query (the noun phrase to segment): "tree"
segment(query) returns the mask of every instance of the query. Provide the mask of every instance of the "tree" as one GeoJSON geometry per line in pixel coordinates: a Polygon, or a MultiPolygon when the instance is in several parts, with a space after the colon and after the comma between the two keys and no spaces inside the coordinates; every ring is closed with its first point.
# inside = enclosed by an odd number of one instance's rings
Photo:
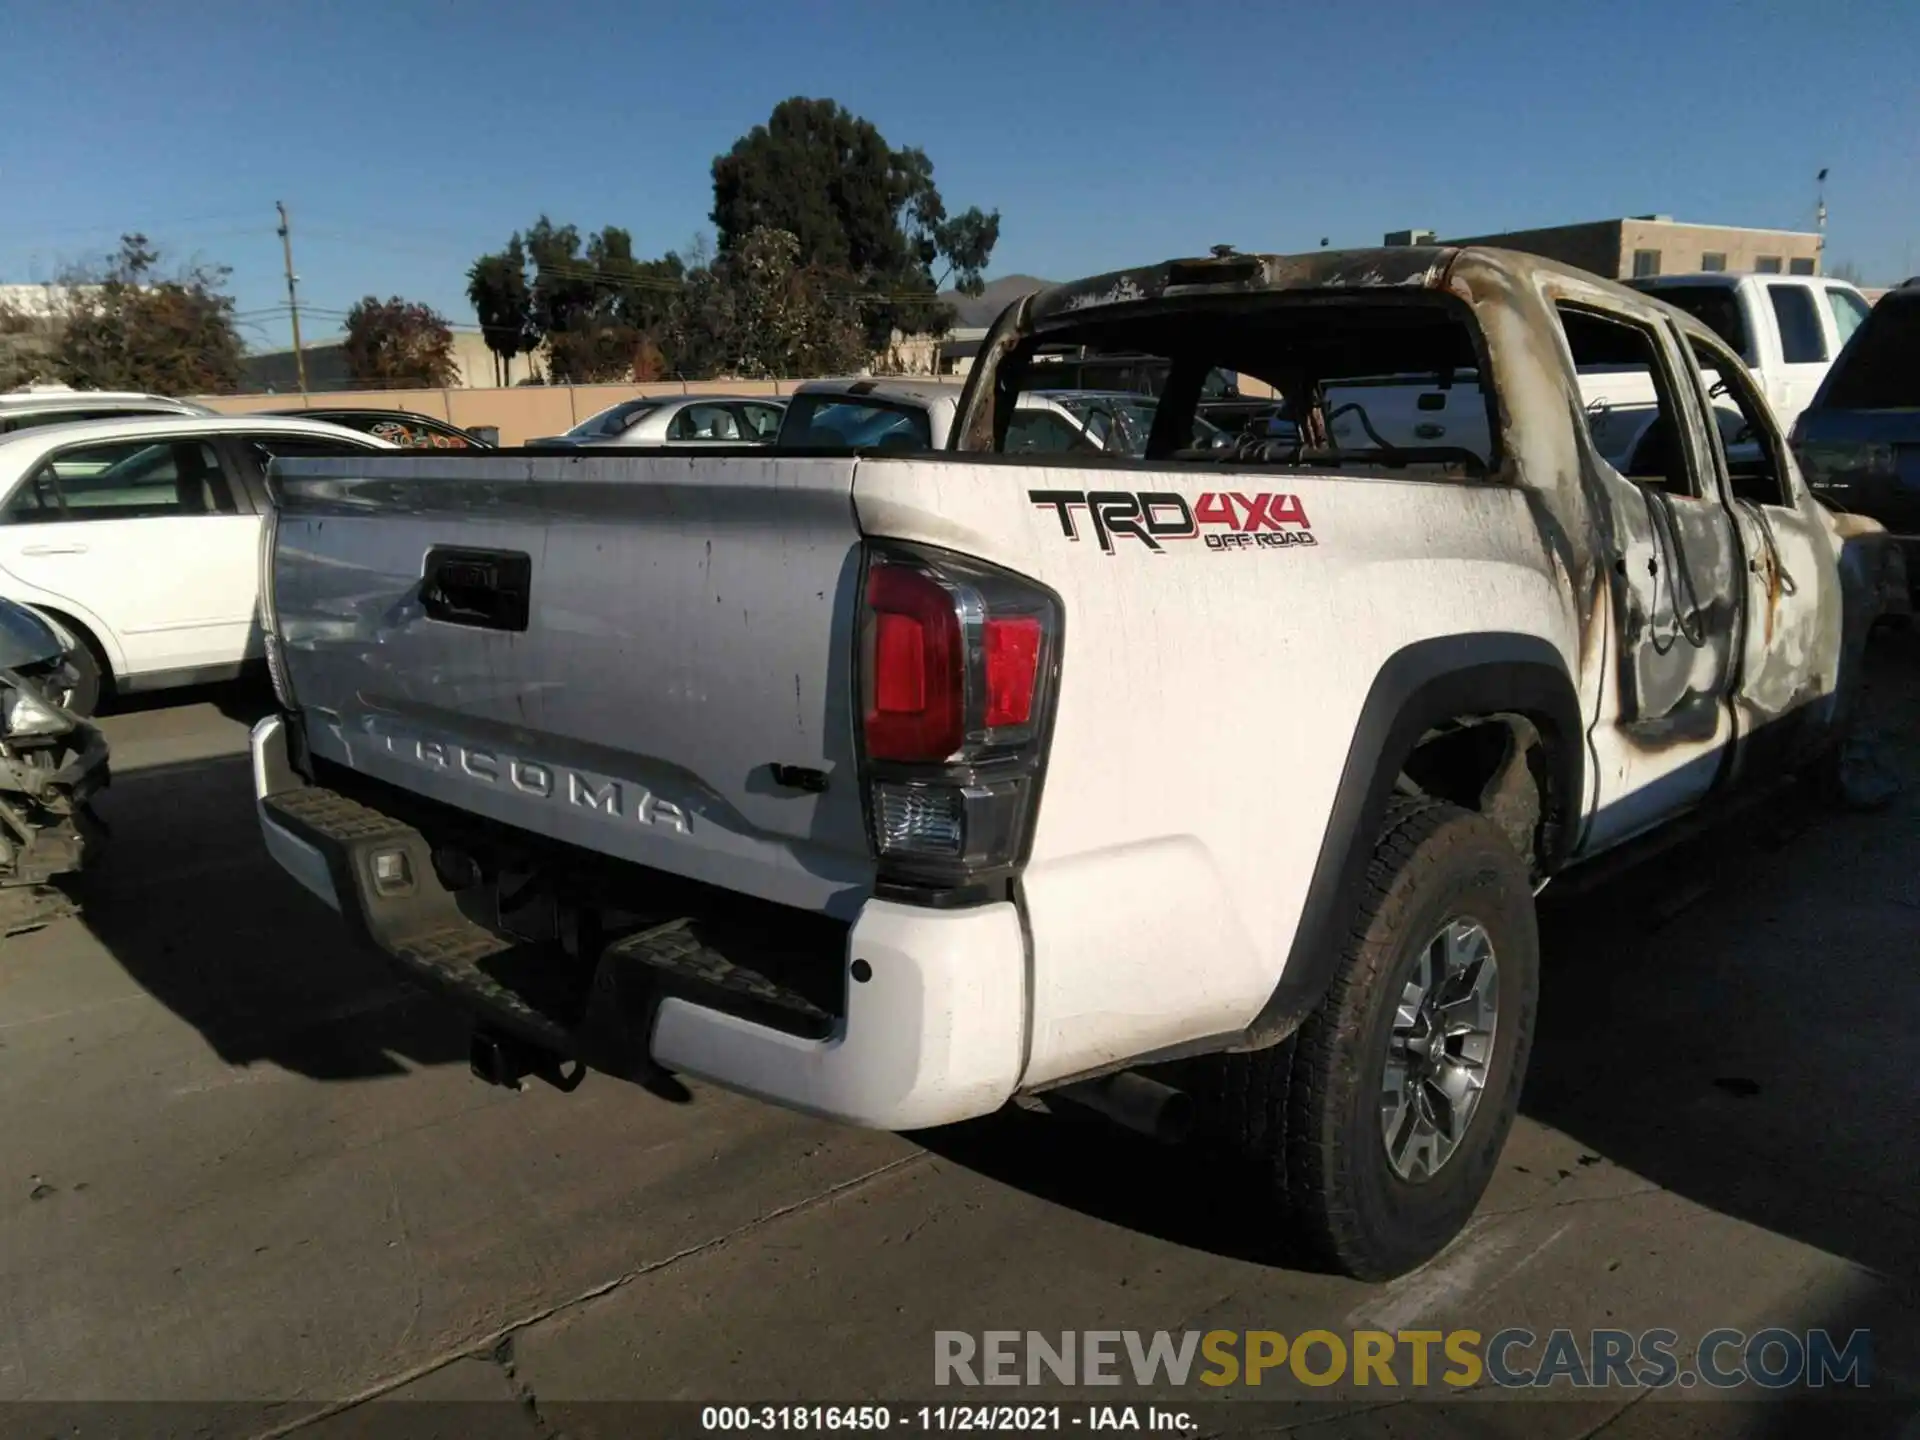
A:
{"type": "Polygon", "coordinates": [[[792,233],[762,227],[743,236],[710,266],[689,276],[670,331],[669,344],[677,370],[686,377],[772,378],[844,372],[860,368],[870,355],[854,298],[833,288],[828,274],[800,264],[801,243],[792,233]]]}
{"type": "Polygon", "coordinates": [[[1828,272],[1830,277],[1858,286],[1864,285],[1864,277],[1858,266],[1850,262],[1843,262],[1831,268],[1828,272]]]}
{"type": "Polygon", "coordinates": [[[511,355],[545,347],[548,375],[556,384],[641,378],[659,373],[663,365],[659,342],[667,330],[687,268],[676,255],[646,261],[635,257],[630,232],[612,225],[584,239],[576,225],[557,225],[544,214],[523,234],[516,233],[501,253],[479,257],[469,272],[469,292],[490,347],[510,363],[511,355]]]}
{"type": "Polygon", "coordinates": [[[935,298],[940,284],[950,280],[961,293],[978,294],[998,235],[999,215],[973,208],[950,218],[934,181],[932,163],[921,149],[892,149],[874,125],[830,100],[795,97],[777,104],[765,125],[755,127],[712,165],[718,247],[723,257],[760,229],[786,231],[797,239],[799,266],[835,277],[862,296],[863,323],[871,348],[880,349],[892,330],[936,332],[951,326],[952,309],[935,298]]]}
{"type": "Polygon", "coordinates": [[[345,353],[352,380],[383,388],[440,388],[456,384],[459,374],[452,353],[453,335],[447,321],[429,306],[395,296],[383,302],[370,295],[357,302],[347,316],[345,353]]]}
{"type": "Polygon", "coordinates": [[[194,265],[162,278],[158,252],[142,234],[123,235],[119,252],[97,270],[76,270],[65,279],[51,370],[60,381],[79,389],[123,389],[175,395],[218,394],[238,387],[243,347],[234,324],[234,301],[221,291],[229,272],[225,267],[194,265]]]}
{"type": "Polygon", "coordinates": [[[574,226],[552,229],[544,216],[529,237],[536,267],[535,308],[547,339],[550,366],[556,380],[584,382],[642,378],[642,371],[659,368],[658,337],[666,332],[684,281],[684,266],[676,255],[644,261],[635,258],[630,232],[612,225],[589,237],[582,254],[574,226]]]}
{"type": "Polygon", "coordinates": [[[525,248],[518,233],[501,252],[480,256],[469,269],[467,294],[474,307],[485,343],[495,356],[497,383],[504,384],[509,380],[514,356],[531,353],[539,345],[539,335],[533,324],[525,248]]]}

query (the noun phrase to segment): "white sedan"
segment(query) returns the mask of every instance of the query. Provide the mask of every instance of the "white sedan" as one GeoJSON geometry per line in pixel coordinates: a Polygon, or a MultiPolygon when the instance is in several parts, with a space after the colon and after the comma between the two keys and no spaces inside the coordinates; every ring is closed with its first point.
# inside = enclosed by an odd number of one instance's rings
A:
{"type": "Polygon", "coordinates": [[[770,444],[780,425],[785,401],[779,398],[718,395],[640,397],[620,403],[592,415],[560,436],[534,438],[530,445],[587,445],[770,444]]]}
{"type": "Polygon", "coordinates": [[[263,653],[256,617],[259,525],[268,505],[265,470],[272,457],[392,449],[388,442],[332,424],[292,418],[155,415],[40,427],[0,437],[0,595],[35,607],[82,642],[83,675],[65,700],[76,713],[91,713],[103,695],[230,679],[263,653]]]}

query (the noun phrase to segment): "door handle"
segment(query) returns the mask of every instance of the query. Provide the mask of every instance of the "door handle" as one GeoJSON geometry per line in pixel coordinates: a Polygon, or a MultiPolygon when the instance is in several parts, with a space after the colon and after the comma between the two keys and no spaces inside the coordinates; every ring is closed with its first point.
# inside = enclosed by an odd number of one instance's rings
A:
{"type": "Polygon", "coordinates": [[[45,556],[63,554],[87,554],[88,547],[84,544],[75,543],[63,544],[40,543],[23,546],[21,553],[27,556],[45,556]]]}
{"type": "Polygon", "coordinates": [[[531,559],[524,551],[460,550],[434,546],[424,562],[420,594],[422,610],[429,617],[442,622],[496,630],[524,632],[529,623],[531,559]]]}

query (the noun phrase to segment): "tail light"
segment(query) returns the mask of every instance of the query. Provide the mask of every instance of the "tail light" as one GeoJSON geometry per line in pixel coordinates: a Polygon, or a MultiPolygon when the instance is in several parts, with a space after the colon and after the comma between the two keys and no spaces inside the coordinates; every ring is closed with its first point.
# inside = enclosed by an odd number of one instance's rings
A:
{"type": "Polygon", "coordinates": [[[861,621],[861,717],[868,813],[882,889],[924,901],[959,901],[977,897],[1024,860],[1037,807],[1046,737],[1057,687],[1062,609],[1051,592],[1032,581],[978,561],[919,547],[889,544],[870,551],[861,621]]]}

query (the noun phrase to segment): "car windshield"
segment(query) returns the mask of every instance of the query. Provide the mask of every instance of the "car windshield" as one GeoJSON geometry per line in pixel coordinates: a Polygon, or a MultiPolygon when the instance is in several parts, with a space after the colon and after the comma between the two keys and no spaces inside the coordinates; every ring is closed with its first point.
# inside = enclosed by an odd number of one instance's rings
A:
{"type": "Polygon", "coordinates": [[[927,450],[932,448],[931,423],[925,408],[864,396],[857,399],[822,395],[799,395],[789,405],[780,430],[780,445],[789,448],[839,449],[876,447],[927,450]]]}
{"type": "Polygon", "coordinates": [[[569,438],[602,438],[622,434],[646,416],[660,408],[659,402],[638,400],[622,403],[597,413],[564,433],[569,438]]]}

